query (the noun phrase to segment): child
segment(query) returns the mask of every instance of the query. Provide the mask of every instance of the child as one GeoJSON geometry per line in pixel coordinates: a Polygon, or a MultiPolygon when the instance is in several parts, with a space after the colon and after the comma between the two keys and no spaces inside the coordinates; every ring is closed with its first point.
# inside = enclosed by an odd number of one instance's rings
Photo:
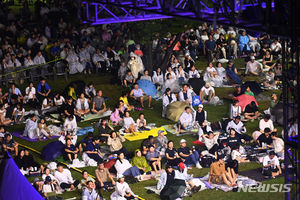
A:
{"type": "Polygon", "coordinates": [[[136,123],[138,127],[139,131],[149,130],[150,129],[146,128],[146,119],[144,118],[144,114],[142,113],[140,113],[139,117],[136,122],[136,123]]]}
{"type": "Polygon", "coordinates": [[[13,116],[13,120],[16,124],[20,124],[23,121],[25,113],[25,110],[21,104],[17,104],[13,111],[12,116],[13,116]]]}
{"type": "Polygon", "coordinates": [[[51,135],[52,136],[49,129],[46,124],[45,121],[45,119],[43,118],[41,118],[39,123],[38,124],[39,132],[44,135],[50,139],[51,139],[51,135]]]}
{"type": "Polygon", "coordinates": [[[127,71],[127,73],[125,77],[124,82],[125,87],[129,87],[134,84],[136,80],[135,80],[134,76],[133,76],[131,71],[129,71],[131,70],[127,71]]]}

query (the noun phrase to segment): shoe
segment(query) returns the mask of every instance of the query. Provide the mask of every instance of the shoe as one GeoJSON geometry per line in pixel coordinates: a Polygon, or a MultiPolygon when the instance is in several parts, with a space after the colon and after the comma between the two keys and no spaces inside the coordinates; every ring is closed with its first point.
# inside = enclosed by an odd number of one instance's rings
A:
{"type": "Polygon", "coordinates": [[[147,108],[150,109],[152,110],[154,108],[151,106],[147,108]]]}
{"type": "Polygon", "coordinates": [[[202,167],[199,162],[198,164],[197,162],[196,167],[197,169],[201,169],[202,167]]]}

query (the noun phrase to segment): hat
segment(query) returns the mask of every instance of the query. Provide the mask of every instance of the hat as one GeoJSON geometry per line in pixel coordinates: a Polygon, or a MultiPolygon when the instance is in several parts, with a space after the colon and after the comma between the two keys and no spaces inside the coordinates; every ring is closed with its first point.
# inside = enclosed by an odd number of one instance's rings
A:
{"type": "Polygon", "coordinates": [[[124,177],[125,176],[121,174],[117,176],[117,179],[120,179],[124,177]]]}
{"type": "Polygon", "coordinates": [[[255,57],[253,56],[250,57],[251,60],[255,60],[255,57]]]}
{"type": "Polygon", "coordinates": [[[34,183],[39,182],[41,180],[37,177],[36,177],[33,182],[34,183]]]}
{"type": "Polygon", "coordinates": [[[158,133],[158,134],[163,133],[165,132],[163,130],[159,130],[158,133]]]}
{"type": "Polygon", "coordinates": [[[185,139],[181,139],[180,141],[180,145],[182,143],[186,143],[186,140],[185,139]]]}
{"type": "Polygon", "coordinates": [[[46,182],[51,182],[52,180],[50,176],[46,176],[45,181],[46,182]]]}
{"type": "Polygon", "coordinates": [[[185,168],[185,164],[182,162],[181,161],[178,165],[179,169],[184,169],[185,168]]]}
{"type": "Polygon", "coordinates": [[[203,104],[200,104],[197,106],[203,108],[203,104]]]}

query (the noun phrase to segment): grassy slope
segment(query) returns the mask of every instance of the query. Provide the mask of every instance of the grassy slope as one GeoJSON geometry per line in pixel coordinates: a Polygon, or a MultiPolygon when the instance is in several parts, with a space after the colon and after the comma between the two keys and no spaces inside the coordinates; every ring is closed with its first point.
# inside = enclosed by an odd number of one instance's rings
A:
{"type": "MultiPolygon", "coordinates": [[[[122,90],[122,86],[110,84],[110,75],[103,76],[91,75],[93,76],[75,75],[70,78],[68,82],[61,78],[54,82],[50,80],[49,83],[52,88],[57,91],[62,91],[69,81],[81,79],[87,82],[92,81],[94,82],[97,89],[102,89],[105,96],[107,96],[111,98],[108,103],[109,107],[113,108],[115,102],[117,102],[122,90]]],[[[268,195],[261,193],[249,193],[245,194],[229,192],[225,193],[221,191],[211,191],[207,190],[198,193],[186,199],[209,199],[213,198],[218,199],[241,199],[239,198],[248,199],[283,199],[284,197],[283,193],[268,193],[268,195]]],[[[232,92],[234,88],[216,88],[216,95],[224,99],[224,105],[220,106],[214,106],[206,105],[205,108],[208,113],[208,120],[213,122],[227,116],[230,102],[229,100],[228,94],[232,92]]],[[[143,111],[148,122],[153,122],[158,125],[171,124],[172,122],[166,119],[161,118],[161,102],[153,101],[154,110],[147,110],[143,111]]],[[[155,185],[156,181],[151,180],[131,185],[133,191],[146,199],[160,199],[156,194],[147,194],[144,187],[151,185],[155,185]]],[[[52,141],[39,142],[33,143],[17,138],[14,139],[22,144],[30,146],[35,149],[41,151],[45,145],[52,141]]],[[[126,141],[125,145],[128,150],[133,151],[140,146],[141,141],[136,141],[130,142],[126,141]]],[[[256,163],[248,163],[240,166],[240,171],[258,168],[261,166],[256,163]]],[[[246,124],[248,135],[258,128],[258,122],[256,121],[252,123],[250,122],[246,124]]],[[[198,169],[193,169],[189,172],[194,174],[194,177],[202,176],[208,173],[208,169],[196,170],[198,169]]],[[[64,199],[76,196],[79,198],[80,194],[79,191],[73,191],[71,192],[67,192],[63,194],[64,199]]],[[[203,57],[199,59],[201,60],[196,63],[198,69],[205,69],[206,65],[206,61],[203,57]]],[[[183,138],[169,134],[167,138],[174,141],[177,148],[180,139],[183,138]]],[[[24,126],[22,125],[17,125],[8,128],[10,131],[23,130],[24,126]]],[[[285,183],[283,178],[272,180],[264,182],[266,183],[285,183]]],[[[197,139],[196,136],[183,136],[188,142],[188,144],[197,139]]],[[[259,102],[261,112],[268,107],[268,102],[259,102]]],[[[81,179],[81,175],[77,172],[73,171],[72,173],[75,179],[81,179]]],[[[94,167],[86,167],[85,170],[94,175],[94,167]]],[[[235,65],[239,68],[243,65],[243,61],[237,60],[235,65]]],[[[78,124],[82,127],[87,126],[91,126],[91,122],[87,122],[78,124]]],[[[41,163],[45,162],[36,154],[33,153],[37,161],[41,163]]],[[[135,111],[131,113],[135,120],[139,113],[135,111]]],[[[109,199],[109,193],[105,192],[103,194],[106,199],[109,199]]],[[[23,90],[25,86],[20,86],[23,90]]],[[[84,136],[80,136],[78,140],[79,140],[84,136]]],[[[32,182],[32,177],[28,179],[32,182]]],[[[266,94],[270,94],[270,92],[265,92],[266,94]]],[[[282,127],[276,127],[280,129],[282,127]]]]}

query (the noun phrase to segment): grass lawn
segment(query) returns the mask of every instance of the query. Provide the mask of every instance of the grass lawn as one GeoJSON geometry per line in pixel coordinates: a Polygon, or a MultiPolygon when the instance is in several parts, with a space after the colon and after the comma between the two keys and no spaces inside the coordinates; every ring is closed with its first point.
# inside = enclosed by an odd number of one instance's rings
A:
{"type": "MultiPolygon", "coordinates": [[[[102,89],[104,96],[110,97],[110,99],[107,103],[110,108],[113,108],[115,103],[117,102],[122,90],[123,90],[122,86],[110,83],[111,75],[107,74],[105,75],[72,75],[67,83],[63,78],[60,78],[56,81],[49,80],[48,82],[54,91],[63,91],[66,85],[71,81],[80,79],[86,82],[93,81],[97,89],[102,89]]],[[[270,193],[266,194],[262,193],[248,193],[246,194],[230,192],[226,193],[218,190],[205,190],[185,199],[241,199],[245,200],[260,199],[284,199],[284,193],[270,193]]],[[[216,95],[224,100],[224,105],[218,106],[205,105],[204,107],[208,113],[208,120],[212,122],[228,116],[230,102],[228,94],[232,92],[234,88],[216,88],[216,95]]],[[[154,101],[153,104],[154,110],[149,110],[147,109],[143,111],[148,122],[149,123],[156,123],[157,126],[168,124],[172,124],[174,122],[161,118],[161,101],[154,101]]],[[[160,199],[156,194],[147,194],[144,188],[146,186],[157,185],[155,180],[148,181],[132,184],[131,187],[134,192],[145,199],[160,199]]],[[[29,146],[39,151],[42,151],[43,147],[53,140],[32,143],[18,138],[13,138],[21,144],[29,146]]],[[[175,147],[179,147],[179,140],[184,137],[192,147],[192,142],[198,138],[195,136],[179,136],[179,137],[169,134],[167,136],[169,140],[173,140],[175,143],[175,147]]],[[[141,141],[135,141],[131,142],[127,141],[124,144],[127,149],[132,152],[137,148],[139,148],[141,141]]],[[[240,171],[252,169],[261,168],[261,164],[253,163],[251,162],[240,166],[240,171]]],[[[253,131],[258,129],[258,121],[246,123],[247,131],[250,136],[253,131]]],[[[208,173],[208,169],[203,169],[199,170],[195,168],[188,172],[194,174],[194,177],[202,176],[208,173]]],[[[65,198],[77,197],[77,199],[81,199],[79,191],[74,191],[70,192],[65,192],[62,196],[65,198]]],[[[196,64],[198,69],[205,69],[207,65],[205,59],[201,57],[199,62],[198,60],[196,64]]],[[[9,131],[21,131],[24,129],[24,125],[15,125],[8,128],[9,131]]],[[[269,102],[264,101],[259,103],[260,112],[268,108],[269,102]]],[[[277,178],[279,179],[264,181],[264,183],[284,183],[284,178],[277,178]]],[[[74,178],[81,180],[81,174],[75,171],[71,171],[74,178]]],[[[78,123],[79,127],[92,126],[91,122],[78,123]]],[[[34,153],[33,154],[37,162],[44,163],[44,161],[40,158],[38,154],[34,153]]],[[[94,175],[94,167],[83,168],[91,174],[94,175]]],[[[242,60],[236,61],[236,66],[239,68],[244,65],[242,60]]],[[[135,120],[139,113],[139,112],[133,110],[132,116],[135,120]]],[[[103,196],[108,200],[110,195],[108,192],[103,192],[103,196]]],[[[21,85],[20,88],[23,92],[26,85],[21,85]]],[[[81,136],[77,139],[79,141],[85,136],[81,136]]],[[[277,127],[281,133],[282,127],[277,127]]],[[[265,92],[268,96],[272,92],[265,92]]],[[[29,178],[29,182],[33,180],[33,178],[29,178]]],[[[280,91],[276,91],[276,93],[280,93],[280,91]]]]}

